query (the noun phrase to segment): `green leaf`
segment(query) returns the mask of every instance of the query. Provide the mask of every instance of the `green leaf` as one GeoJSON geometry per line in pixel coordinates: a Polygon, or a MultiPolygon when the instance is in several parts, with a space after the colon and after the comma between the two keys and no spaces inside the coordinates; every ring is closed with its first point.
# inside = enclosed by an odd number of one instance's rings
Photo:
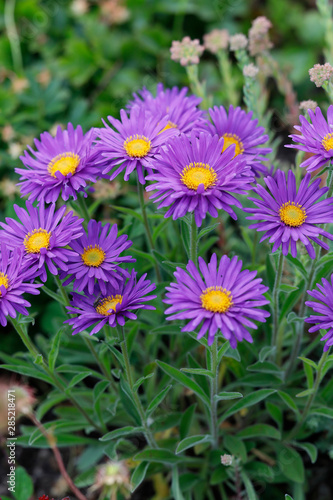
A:
{"type": "Polygon", "coordinates": [[[239,432],[237,433],[237,437],[244,439],[251,439],[255,437],[269,438],[274,439],[281,440],[281,434],[279,430],[272,426],[267,424],[254,424],[254,425],[247,427],[239,432]]]}
{"type": "Polygon", "coordinates": [[[305,364],[310,365],[316,372],[318,369],[318,367],[316,363],[310,359],[309,359],[305,357],[298,357],[298,359],[302,360],[305,364]]]}
{"type": "Polygon", "coordinates": [[[182,220],[181,221],[180,223],[181,227],[181,235],[184,247],[187,254],[188,258],[190,258],[190,227],[188,223],[186,221],[182,220]]]}
{"type": "Polygon", "coordinates": [[[184,461],[184,457],[177,456],[169,450],[160,448],[161,449],[150,449],[148,448],[138,453],[134,456],[134,460],[142,460],[150,462],[155,462],[159,463],[172,464],[178,463],[184,461]]]}
{"type": "Polygon", "coordinates": [[[299,289],[296,287],[291,285],[285,284],[281,284],[280,287],[280,291],[284,292],[285,293],[289,293],[299,289]]]}
{"type": "Polygon", "coordinates": [[[157,407],[159,406],[166,396],[170,389],[171,389],[172,385],[170,384],[157,394],[157,396],[152,400],[147,409],[147,414],[148,416],[152,414],[157,407]]]}
{"type": "Polygon", "coordinates": [[[180,432],[180,436],[181,440],[184,440],[187,436],[189,432],[197,404],[193,404],[185,410],[184,414],[182,415],[179,428],[180,432]]]}
{"type": "Polygon", "coordinates": [[[293,499],[290,495],[286,494],[285,495],[285,500],[293,500],[293,499]]]}
{"type": "Polygon", "coordinates": [[[310,395],[314,392],[314,388],[310,388],[310,389],[305,390],[297,394],[296,395],[297,398],[300,398],[305,397],[310,395]]]}
{"type": "Polygon", "coordinates": [[[188,388],[197,394],[208,407],[210,406],[210,399],[200,386],[193,380],[188,376],[183,373],[179,370],[161,361],[156,360],[156,362],[161,369],[171,377],[178,381],[179,383],[188,388]]]}
{"type": "Polygon", "coordinates": [[[64,306],[66,306],[68,305],[63,298],[59,293],[53,291],[47,287],[46,287],[44,283],[42,288],[41,288],[45,294],[46,294],[64,306]]]}
{"type": "Polygon", "coordinates": [[[136,467],[132,474],[130,483],[131,485],[131,492],[134,492],[136,489],[142,482],[145,478],[149,463],[143,461],[136,467]]]}
{"type": "Polygon", "coordinates": [[[216,229],[220,224],[219,222],[209,226],[205,227],[205,228],[200,230],[198,234],[198,241],[203,237],[216,229]]]}
{"type": "Polygon", "coordinates": [[[226,353],[230,347],[230,345],[228,341],[224,343],[218,351],[218,365],[219,365],[223,357],[226,353]]]}
{"type": "Polygon", "coordinates": [[[266,407],[269,413],[272,418],[278,425],[280,429],[282,428],[283,424],[283,413],[280,407],[270,402],[266,402],[266,407]]]}
{"type": "MultiPolygon", "coordinates": [[[[119,212],[126,213],[124,214],[130,215],[138,220],[143,223],[143,218],[141,214],[132,209],[126,207],[120,206],[110,205],[110,207],[119,212]]],[[[133,251],[133,249],[130,250],[133,251]]]]}
{"type": "Polygon", "coordinates": [[[271,261],[270,255],[271,254],[267,253],[266,258],[266,268],[268,284],[271,291],[273,289],[275,278],[275,271],[271,261]]]}
{"type": "Polygon", "coordinates": [[[181,332],[181,328],[184,326],[183,325],[182,323],[175,324],[176,322],[171,323],[173,324],[169,323],[156,327],[149,331],[150,334],[178,334],[178,336],[181,332]]]}
{"type": "Polygon", "coordinates": [[[265,359],[276,351],[276,346],[265,346],[260,350],[259,355],[259,360],[262,364],[265,360],[265,359]]]}
{"type": "Polygon", "coordinates": [[[144,381],[150,378],[154,375],[154,373],[150,373],[146,376],[140,377],[135,383],[133,386],[134,391],[138,391],[137,390],[144,381]]]}
{"type": "Polygon", "coordinates": [[[312,463],[315,463],[317,459],[318,454],[318,450],[316,446],[314,444],[306,442],[293,442],[293,445],[302,449],[306,451],[310,458],[312,463]]]}
{"type": "Polygon", "coordinates": [[[16,500],[29,500],[33,493],[33,484],[32,480],[24,468],[19,465],[15,470],[15,491],[12,492],[16,500]]]}
{"type": "Polygon", "coordinates": [[[299,411],[297,406],[294,401],[290,395],[282,391],[277,391],[280,397],[290,409],[291,409],[297,414],[299,414],[299,411]]]}
{"type": "Polygon", "coordinates": [[[125,436],[131,434],[135,434],[142,433],[144,429],[141,427],[126,426],[112,431],[111,431],[99,438],[99,440],[104,442],[105,441],[114,440],[120,437],[125,436]]]}
{"type": "Polygon", "coordinates": [[[200,368],[181,368],[182,373],[183,372],[190,373],[196,375],[201,375],[206,376],[212,378],[214,377],[213,373],[209,370],[200,368]]]}
{"type": "Polygon", "coordinates": [[[154,265],[155,264],[155,260],[153,256],[150,254],[146,252],[144,252],[135,248],[131,248],[131,253],[135,253],[133,254],[143,258],[144,259],[148,260],[150,263],[154,265]]]}
{"type": "Polygon", "coordinates": [[[277,449],[277,463],[285,477],[297,483],[304,483],[305,475],[304,471],[304,467],[302,459],[300,455],[296,450],[281,443],[276,443],[275,445],[277,449]]]}
{"type": "Polygon", "coordinates": [[[254,488],[250,479],[244,471],[243,472],[242,470],[241,475],[246,491],[248,500],[257,500],[257,496],[255,492],[254,488]]]}
{"type": "Polygon", "coordinates": [[[267,373],[272,374],[281,378],[283,377],[284,372],[281,371],[279,367],[275,364],[271,362],[267,361],[262,362],[259,361],[247,367],[247,370],[250,371],[262,373],[267,373]]]}
{"type": "Polygon", "coordinates": [[[223,400],[230,400],[239,398],[243,398],[243,394],[242,394],[238,392],[221,392],[221,393],[214,395],[214,399],[218,401],[223,400]]]}
{"type": "Polygon", "coordinates": [[[304,290],[305,280],[303,280],[299,283],[299,287],[298,290],[296,290],[287,295],[284,302],[283,303],[281,308],[279,317],[279,321],[282,322],[283,320],[292,309],[299,299],[304,290]]]}
{"type": "Polygon", "coordinates": [[[247,454],[246,447],[242,440],[237,437],[230,435],[226,434],[228,435],[225,435],[223,443],[227,450],[233,455],[240,458],[244,464],[247,460],[247,454]]]}
{"type": "Polygon", "coordinates": [[[211,436],[209,435],[195,435],[197,436],[193,436],[187,437],[181,441],[178,445],[176,450],[176,454],[178,454],[182,452],[199,444],[211,441],[211,436]]]}
{"type": "Polygon", "coordinates": [[[333,408],[321,407],[319,408],[315,408],[310,411],[310,414],[322,416],[322,417],[333,418],[333,408]]]}
{"type": "Polygon", "coordinates": [[[183,495],[182,494],[179,483],[179,479],[178,468],[173,466],[172,471],[172,477],[171,490],[173,497],[174,500],[185,500],[183,495]]]}
{"type": "Polygon", "coordinates": [[[298,268],[298,269],[304,277],[305,278],[307,279],[308,272],[307,271],[303,265],[298,259],[293,257],[289,254],[286,257],[287,260],[294,266],[298,268]]]}
{"type": "Polygon", "coordinates": [[[224,481],[228,479],[228,476],[226,468],[221,465],[220,467],[215,468],[215,470],[213,472],[210,480],[210,484],[213,485],[220,484],[224,481]]]}
{"type": "Polygon", "coordinates": [[[314,379],[313,370],[311,366],[305,363],[302,365],[304,366],[304,370],[306,375],[307,383],[308,388],[310,389],[312,388],[314,383],[314,379]]]}
{"type": "Polygon", "coordinates": [[[121,376],[119,387],[119,393],[120,399],[125,410],[133,419],[137,426],[140,426],[141,422],[141,419],[132,396],[128,383],[121,376]]]}
{"type": "Polygon", "coordinates": [[[52,380],[49,376],[33,367],[28,367],[22,364],[22,366],[4,364],[0,366],[2,369],[11,371],[24,375],[34,378],[42,380],[50,384],[52,384],[52,380]]]}
{"type": "Polygon", "coordinates": [[[251,394],[247,395],[239,402],[235,404],[228,410],[224,413],[220,419],[220,422],[222,422],[234,414],[240,411],[241,409],[246,408],[258,403],[272,394],[276,392],[276,390],[270,389],[261,389],[251,394]]]}
{"type": "Polygon", "coordinates": [[[68,382],[67,389],[68,389],[74,386],[84,379],[85,378],[91,375],[93,373],[90,371],[86,371],[88,372],[79,373],[73,377],[69,383],[68,382]]]}

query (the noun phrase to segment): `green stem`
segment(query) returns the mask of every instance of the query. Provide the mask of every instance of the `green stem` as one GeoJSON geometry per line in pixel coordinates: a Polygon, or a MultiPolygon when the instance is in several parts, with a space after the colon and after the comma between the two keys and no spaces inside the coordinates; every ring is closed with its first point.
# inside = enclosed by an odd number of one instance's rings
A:
{"type": "Polygon", "coordinates": [[[225,90],[226,95],[228,104],[232,104],[233,106],[237,106],[238,102],[238,94],[235,88],[234,81],[232,75],[231,68],[232,68],[227,52],[224,50],[219,50],[217,54],[220,72],[225,90]]]}
{"type": "Polygon", "coordinates": [[[15,0],[6,0],[4,10],[4,20],[6,28],[8,38],[10,45],[12,55],[14,71],[18,74],[23,74],[23,65],[19,37],[16,27],[15,20],[15,0]]]}
{"type": "Polygon", "coordinates": [[[120,336],[121,342],[121,348],[125,363],[125,367],[126,375],[130,388],[132,396],[134,400],[141,419],[141,423],[145,430],[145,436],[148,443],[151,448],[157,448],[157,445],[151,432],[147,424],[146,416],[139,397],[137,393],[134,389],[134,386],[132,372],[127,345],[127,342],[125,334],[124,327],[119,328],[121,332],[120,336]]]}
{"type": "Polygon", "coordinates": [[[77,198],[77,202],[80,209],[80,214],[84,219],[84,224],[86,227],[91,218],[84,198],[83,195],[79,194],[77,198]]]}
{"type": "Polygon", "coordinates": [[[210,380],[210,397],[211,419],[211,433],[213,445],[214,449],[218,448],[218,442],[219,438],[218,433],[217,410],[217,402],[214,396],[217,394],[218,388],[218,349],[217,340],[216,338],[210,348],[211,364],[211,370],[214,376],[210,380]]]}
{"type": "Polygon", "coordinates": [[[191,214],[190,236],[190,260],[192,260],[197,267],[197,251],[198,247],[197,240],[198,233],[197,229],[197,225],[196,225],[194,213],[191,214]]]}
{"type": "Polygon", "coordinates": [[[28,335],[24,330],[16,319],[11,318],[11,322],[14,328],[19,335],[22,341],[30,353],[34,360],[34,361],[38,358],[42,359],[38,364],[43,368],[46,373],[52,380],[54,384],[60,392],[64,393],[66,396],[85,418],[89,423],[92,427],[97,429],[103,433],[107,430],[96,425],[96,424],[71,394],[68,394],[66,390],[66,382],[61,380],[62,379],[52,372],[52,371],[45,362],[43,358],[36,348],[28,335]]]}
{"type": "Polygon", "coordinates": [[[62,284],[60,279],[58,275],[56,275],[55,274],[54,279],[57,285],[59,291],[64,301],[68,306],[70,305],[70,301],[66,290],[64,286],[62,284]]]}
{"type": "Polygon", "coordinates": [[[322,377],[322,370],[327,359],[329,353],[329,349],[323,353],[319,362],[314,385],[313,391],[309,396],[305,407],[300,420],[291,431],[287,439],[290,440],[295,436],[296,436],[298,432],[301,428],[306,419],[314,401],[316,397],[320,384],[322,377]]]}
{"type": "MultiPolygon", "coordinates": [[[[155,246],[153,240],[151,232],[148,218],[145,206],[143,185],[140,183],[138,177],[137,179],[137,186],[139,198],[140,206],[143,218],[146,234],[147,239],[150,250],[150,251],[155,250],[155,246]]],[[[157,262],[155,262],[154,267],[155,267],[155,271],[158,282],[161,282],[162,280],[161,274],[158,266],[157,262]]]]}
{"type": "Polygon", "coordinates": [[[192,92],[197,96],[202,98],[202,101],[200,105],[201,108],[206,110],[211,107],[211,99],[206,95],[206,91],[205,84],[199,81],[198,72],[198,65],[194,64],[186,66],[186,70],[192,92]]]}
{"type": "Polygon", "coordinates": [[[277,272],[276,271],[274,286],[272,295],[273,303],[273,323],[272,344],[271,342],[272,347],[276,346],[277,342],[278,327],[279,319],[279,293],[282,275],[283,269],[284,256],[281,251],[279,258],[277,272]]]}
{"type": "MultiPolygon", "coordinates": [[[[312,290],[317,264],[321,256],[322,246],[317,245],[315,258],[312,261],[309,273],[308,278],[302,297],[299,312],[299,317],[302,318],[306,315],[306,306],[305,304],[307,296],[307,290],[312,290]]],[[[297,332],[297,337],[292,350],[286,375],[286,380],[290,375],[294,368],[295,362],[300,350],[303,338],[305,325],[303,321],[298,323],[297,332]]],[[[326,199],[327,198],[331,197],[333,192],[333,167],[332,165],[328,172],[327,181],[328,191],[326,195],[326,199]]],[[[325,229],[326,225],[327,224],[323,225],[323,229],[325,229]]]]}

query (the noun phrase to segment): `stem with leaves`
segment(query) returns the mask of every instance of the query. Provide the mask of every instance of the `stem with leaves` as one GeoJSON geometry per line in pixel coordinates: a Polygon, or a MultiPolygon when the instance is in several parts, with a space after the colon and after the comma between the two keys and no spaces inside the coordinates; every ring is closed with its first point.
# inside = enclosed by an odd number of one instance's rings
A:
{"type": "Polygon", "coordinates": [[[296,436],[298,432],[301,428],[307,417],[317,394],[322,378],[322,372],[329,353],[329,349],[323,353],[319,362],[315,380],[312,393],[309,396],[306,405],[302,414],[301,418],[295,426],[291,431],[288,437],[289,441],[295,436],[296,436]]]}
{"type": "Polygon", "coordinates": [[[232,67],[226,50],[221,49],[217,53],[217,57],[219,65],[220,72],[228,104],[232,104],[233,106],[237,106],[238,102],[238,93],[236,89],[232,75],[232,67]]]}
{"type": "Polygon", "coordinates": [[[210,379],[210,400],[211,422],[211,432],[213,447],[214,449],[218,448],[218,442],[219,438],[218,433],[217,408],[217,401],[215,397],[217,395],[218,387],[218,372],[219,368],[218,361],[218,347],[217,340],[216,338],[210,348],[211,366],[211,370],[213,375],[210,379]]]}
{"type": "Polygon", "coordinates": [[[38,351],[25,330],[17,320],[11,317],[11,322],[14,328],[19,335],[22,341],[28,350],[32,357],[35,363],[42,367],[43,369],[52,381],[55,387],[66,396],[83,416],[92,427],[99,430],[100,432],[104,433],[105,430],[98,426],[96,424],[78,402],[71,393],[66,390],[67,383],[57,374],[54,373],[45,362],[42,356],[38,351]]]}
{"type": "Polygon", "coordinates": [[[272,344],[271,342],[272,347],[276,346],[277,342],[277,338],[279,322],[279,294],[283,269],[284,256],[283,256],[282,251],[279,256],[278,265],[276,273],[272,296],[273,308],[273,325],[272,340],[272,344]]]}
{"type": "Polygon", "coordinates": [[[186,70],[192,92],[197,96],[202,98],[201,108],[206,110],[212,106],[211,98],[207,96],[205,83],[200,83],[198,75],[198,64],[192,64],[187,66],[186,65],[186,70]]]}
{"type": "Polygon", "coordinates": [[[123,326],[118,328],[120,344],[122,352],[124,358],[125,366],[126,377],[129,385],[132,396],[135,403],[141,419],[141,423],[144,429],[145,437],[148,443],[151,448],[157,448],[157,445],[149,427],[147,423],[147,419],[139,397],[134,387],[132,372],[127,345],[127,342],[125,334],[124,327],[123,326]]]}
{"type": "MultiPolygon", "coordinates": [[[[144,195],[144,189],[142,184],[140,183],[138,177],[137,180],[137,187],[140,205],[141,210],[146,233],[146,235],[148,243],[150,250],[151,251],[155,250],[155,246],[153,240],[151,232],[148,218],[147,213],[145,206],[144,195]]],[[[161,282],[162,280],[161,274],[158,265],[156,261],[155,260],[154,268],[155,266],[155,271],[158,282],[161,282]]]]}

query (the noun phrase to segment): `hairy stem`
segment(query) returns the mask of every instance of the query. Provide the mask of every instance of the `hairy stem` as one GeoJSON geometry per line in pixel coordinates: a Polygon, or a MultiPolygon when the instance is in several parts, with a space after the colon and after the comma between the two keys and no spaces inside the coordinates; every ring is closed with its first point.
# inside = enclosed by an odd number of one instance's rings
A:
{"type": "Polygon", "coordinates": [[[195,221],[195,217],[193,212],[191,215],[190,236],[190,260],[192,260],[196,266],[197,264],[197,246],[198,248],[197,239],[198,235],[197,226],[195,221]]]}
{"type": "Polygon", "coordinates": [[[149,446],[153,448],[157,448],[157,445],[151,432],[147,424],[146,416],[139,397],[137,393],[134,389],[134,385],[132,373],[127,345],[127,342],[125,334],[124,327],[120,327],[120,332],[121,348],[125,363],[125,369],[127,380],[129,384],[132,396],[134,400],[141,419],[141,423],[145,430],[145,436],[149,446]]]}
{"type": "Polygon", "coordinates": [[[213,374],[213,378],[210,378],[210,400],[211,414],[210,412],[211,420],[211,431],[213,446],[214,449],[218,448],[218,442],[219,438],[218,433],[217,410],[217,402],[214,396],[217,394],[218,388],[218,349],[217,340],[216,338],[210,348],[211,364],[211,370],[213,374]]]}
{"type": "Polygon", "coordinates": [[[283,269],[284,256],[281,251],[279,258],[278,265],[276,273],[272,296],[273,302],[273,325],[272,340],[272,344],[271,342],[272,347],[276,346],[277,342],[277,338],[279,322],[279,293],[282,275],[283,269]]]}
{"type": "MultiPolygon", "coordinates": [[[[137,186],[139,198],[140,206],[143,218],[146,234],[147,239],[150,250],[151,251],[155,249],[155,247],[152,236],[151,232],[148,218],[145,206],[143,185],[140,183],[138,177],[137,179],[137,186]]],[[[161,274],[157,263],[155,260],[154,268],[155,266],[155,271],[158,282],[162,282],[161,274]]]]}

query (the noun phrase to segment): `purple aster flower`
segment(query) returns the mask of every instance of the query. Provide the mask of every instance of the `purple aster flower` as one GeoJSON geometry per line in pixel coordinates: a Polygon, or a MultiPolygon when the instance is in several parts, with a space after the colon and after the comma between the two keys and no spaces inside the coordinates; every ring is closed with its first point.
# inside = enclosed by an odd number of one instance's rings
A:
{"type": "Polygon", "coordinates": [[[262,296],[269,288],[261,284],[262,279],[256,277],[257,271],[242,270],[242,262],[236,255],[231,259],[224,255],[218,265],[216,254],[212,254],[209,265],[199,256],[199,271],[191,260],[185,270],[178,268],[174,274],[177,281],[166,288],[167,292],[165,302],[171,306],[164,313],[170,315],[167,320],[191,320],[182,328],[183,332],[192,332],[202,323],[197,339],[201,339],[208,331],[208,346],[213,343],[216,333],[220,330],[222,334],[230,343],[231,347],[235,348],[238,341],[246,340],[252,344],[252,337],[246,327],[257,329],[257,325],[252,320],[265,322],[270,313],[264,310],[256,308],[270,303],[262,296]]]}
{"type": "Polygon", "coordinates": [[[56,202],[60,194],[64,200],[68,200],[70,196],[77,200],[77,192],[83,191],[89,181],[94,183],[101,174],[101,163],[96,149],[93,144],[97,136],[96,129],[92,129],[84,135],[80,125],[75,130],[70,122],[66,130],[62,130],[59,125],[55,138],[48,132],[41,133],[40,140],[34,139],[36,151],[29,147],[20,158],[26,168],[15,168],[16,173],[20,174],[21,196],[29,195],[29,201],[56,202]]]}
{"type": "Polygon", "coordinates": [[[312,308],[315,313],[319,313],[319,315],[312,315],[304,321],[308,323],[316,323],[309,330],[310,333],[317,331],[321,329],[328,330],[326,334],[321,339],[321,341],[325,341],[324,351],[327,351],[333,344],[333,273],[331,276],[331,282],[323,278],[322,279],[322,285],[318,284],[316,285],[320,291],[315,289],[311,291],[306,292],[317,301],[305,301],[306,306],[312,308]]]}
{"type": "Polygon", "coordinates": [[[67,307],[69,314],[76,314],[76,316],[65,321],[73,326],[73,334],[79,333],[93,325],[95,325],[90,333],[91,335],[100,331],[103,326],[107,324],[112,327],[119,325],[124,326],[126,318],[133,320],[138,319],[134,311],[139,309],[154,310],[153,306],[144,303],[156,298],[156,295],[147,295],[157,288],[155,284],[146,279],[146,273],[137,281],[136,277],[137,273],[132,269],[129,279],[124,278],[114,286],[110,283],[106,283],[106,288],[104,294],[96,283],[93,294],[81,295],[73,292],[73,299],[70,306],[67,307]]]}
{"type": "Polygon", "coordinates": [[[14,208],[17,216],[22,224],[11,218],[6,218],[6,224],[0,222],[1,227],[5,230],[0,231],[0,240],[13,249],[17,247],[24,249],[24,263],[31,268],[35,276],[40,276],[42,281],[46,281],[47,277],[45,264],[53,275],[58,275],[58,266],[61,270],[66,271],[68,258],[72,256],[72,251],[66,248],[69,243],[83,234],[82,224],[83,220],[73,215],[72,211],[65,214],[67,208],[64,204],[59,210],[55,211],[55,204],[50,204],[46,208],[42,202],[36,208],[27,200],[26,205],[26,210],[14,204],[14,208]]]}
{"type": "Polygon", "coordinates": [[[138,106],[146,110],[150,116],[155,116],[159,115],[160,120],[168,115],[168,121],[163,130],[174,128],[178,129],[181,133],[188,133],[197,125],[203,123],[203,111],[199,110],[198,106],[202,100],[194,95],[186,96],[188,90],[185,86],[180,90],[176,87],[169,89],[164,89],[163,84],[159,83],[157,86],[156,98],[145,88],[140,92],[140,96],[134,93],[134,100],[129,103],[129,109],[138,106]]]}
{"type": "Polygon", "coordinates": [[[301,163],[299,167],[306,167],[308,172],[314,171],[320,168],[333,158],[333,105],[330,105],[327,112],[327,122],[325,119],[319,107],[317,107],[315,112],[308,108],[308,113],[312,123],[309,123],[305,117],[300,114],[299,118],[302,126],[295,126],[293,127],[302,134],[293,134],[289,136],[294,142],[301,143],[295,145],[293,144],[285,146],[289,148],[293,148],[304,151],[308,153],[313,153],[313,156],[312,156],[301,163]]]}
{"type": "Polygon", "coordinates": [[[317,179],[310,184],[311,175],[307,174],[301,182],[297,193],[295,175],[290,169],[288,173],[288,184],[284,172],[278,169],[273,177],[266,177],[264,181],[268,187],[268,191],[258,184],[254,190],[261,198],[250,198],[258,208],[247,208],[243,210],[254,215],[246,218],[261,221],[248,227],[259,231],[266,231],[260,242],[268,238],[273,245],[272,251],[274,252],[282,245],[282,254],[287,255],[290,247],[292,256],[297,257],[296,241],[301,241],[305,246],[311,258],[315,258],[315,251],[312,245],[313,242],[328,250],[329,245],[318,238],[321,235],[333,240],[333,236],[317,225],[332,222],[333,218],[333,197],[318,201],[321,196],[328,191],[328,188],[319,188],[321,179],[317,179]]]}
{"type": "Polygon", "coordinates": [[[220,138],[224,138],[223,151],[231,145],[235,146],[234,157],[238,156],[243,157],[253,170],[256,176],[259,177],[261,173],[267,173],[267,168],[261,162],[268,159],[264,156],[273,151],[269,148],[264,148],[259,146],[263,144],[269,139],[268,135],[264,134],[264,127],[257,126],[258,120],[252,118],[253,111],[247,113],[239,107],[234,108],[231,104],[228,111],[222,106],[209,109],[209,113],[213,122],[206,125],[211,134],[217,134],[220,138]]]}
{"type": "Polygon", "coordinates": [[[91,219],[88,224],[87,233],[84,233],[81,237],[70,244],[73,251],[67,262],[67,271],[61,274],[63,279],[66,276],[71,275],[62,285],[66,285],[74,280],[74,290],[82,291],[85,290],[90,294],[94,293],[95,278],[97,281],[102,293],[106,293],[107,282],[111,283],[112,286],[117,287],[117,280],[123,280],[122,274],[129,277],[128,271],[119,267],[119,263],[136,261],[131,256],[120,256],[120,253],[127,249],[132,245],[131,241],[127,240],[128,236],[124,235],[117,237],[117,224],[113,225],[110,230],[110,223],[103,226],[101,223],[91,219]]]}
{"type": "Polygon", "coordinates": [[[99,130],[100,141],[98,141],[97,147],[103,158],[108,160],[107,165],[103,170],[104,175],[116,166],[110,177],[110,181],[116,178],[121,171],[125,170],[124,178],[126,182],[129,178],[129,176],[136,168],[140,183],[145,185],[145,167],[150,173],[153,166],[153,161],[160,147],[169,137],[178,133],[176,129],[172,128],[164,130],[168,122],[168,117],[161,118],[160,115],[152,115],[144,109],[138,106],[134,106],[130,111],[130,117],[124,109],[120,111],[121,122],[109,115],[108,120],[114,128],[112,128],[103,120],[105,127],[99,130]]]}
{"type": "Polygon", "coordinates": [[[243,159],[234,158],[234,146],[221,154],[223,147],[223,139],[219,139],[217,135],[213,136],[206,132],[192,131],[190,138],[183,134],[172,139],[166,146],[161,149],[153,174],[147,176],[147,180],[156,181],[147,187],[147,191],[157,191],[151,197],[155,203],[159,203],[158,208],[170,206],[164,217],[172,216],[174,220],[183,216],[188,212],[194,212],[196,223],[199,227],[208,213],[213,217],[218,217],[217,209],[224,209],[232,218],[238,219],[230,205],[241,207],[241,203],[232,194],[244,194],[250,188],[254,178],[251,169],[243,159]]]}
{"type": "Polygon", "coordinates": [[[2,242],[1,247],[0,274],[0,323],[3,327],[7,325],[7,316],[16,318],[17,313],[24,315],[29,314],[26,308],[32,305],[22,297],[23,293],[27,293],[35,295],[40,294],[38,289],[43,284],[35,284],[27,282],[31,279],[31,271],[25,268],[23,264],[23,249],[17,249],[11,250],[2,242]]]}

